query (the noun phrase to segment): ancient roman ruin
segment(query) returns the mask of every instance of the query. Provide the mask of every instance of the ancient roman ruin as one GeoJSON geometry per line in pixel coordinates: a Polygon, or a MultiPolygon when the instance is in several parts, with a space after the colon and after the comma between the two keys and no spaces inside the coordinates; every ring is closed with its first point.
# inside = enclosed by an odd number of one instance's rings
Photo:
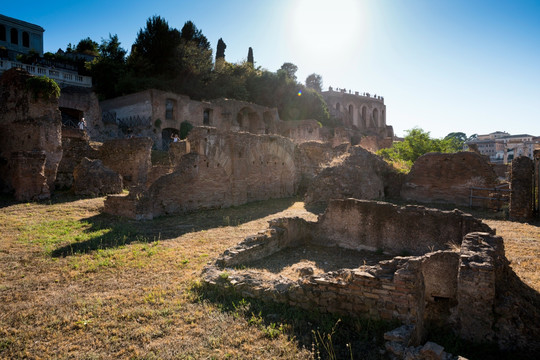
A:
{"type": "MultiPolygon", "coordinates": [[[[353,199],[331,200],[325,213],[314,223],[298,218],[283,218],[269,222],[269,228],[247,238],[236,246],[227,250],[204,269],[203,278],[207,284],[245,296],[280,302],[312,310],[387,320],[397,320],[408,327],[410,335],[404,346],[421,344],[428,329],[436,325],[451,329],[461,337],[474,342],[497,342],[502,349],[523,348],[538,352],[536,338],[540,333],[537,321],[513,310],[528,301],[518,293],[510,294],[521,282],[512,272],[504,254],[503,238],[495,236],[495,231],[480,221],[457,210],[443,211],[417,206],[397,206],[389,203],[353,199]],[[285,264],[297,263],[292,269],[272,267],[273,258],[286,259],[285,264]],[[336,254],[334,264],[329,264],[332,253],[336,254]]],[[[403,345],[392,343],[388,346],[397,355],[403,355],[403,345]]]]}
{"type": "MultiPolygon", "coordinates": [[[[414,205],[396,206],[381,200],[396,200],[404,202],[471,205],[473,186],[486,191],[473,205],[489,207],[500,178],[484,156],[469,151],[452,154],[428,153],[416,161],[411,172],[403,176],[372,152],[392,144],[393,131],[386,121],[386,108],[383,97],[330,90],[322,94],[339,126],[329,130],[313,120],[282,121],[276,109],[229,99],[196,101],[181,95],[153,89],[101,102],[90,89],[64,86],[58,100],[32,91],[26,85],[30,75],[20,68],[4,72],[0,80],[0,189],[22,202],[49,198],[55,189],[70,190],[82,196],[106,196],[104,213],[141,220],[167,215],[240,205],[248,202],[302,195],[307,205],[328,204],[326,211],[315,223],[296,218],[271,221],[269,228],[245,240],[208,265],[202,277],[211,286],[318,311],[399,321],[410,329],[410,344],[420,344],[429,326],[446,326],[462,337],[475,342],[494,341],[502,348],[523,347],[540,330],[521,314],[514,315],[509,309],[530,304],[518,294],[507,297],[508,289],[518,289],[519,279],[512,273],[504,254],[503,242],[488,225],[460,211],[441,211],[414,205]],[[301,266],[284,273],[264,268],[277,256],[312,256],[316,253],[330,258],[333,253],[342,260],[335,266],[301,266]],[[179,133],[185,122],[194,126],[184,140],[176,141],[170,136],[179,133]],[[152,157],[157,151],[163,158],[160,163],[153,162],[152,157]],[[527,334],[519,322],[527,322],[527,334]],[[78,127],[84,117],[86,125],[78,127]]],[[[531,220],[538,212],[533,183],[538,183],[539,153],[534,160],[518,158],[511,165],[509,207],[512,219],[531,220]]]]}

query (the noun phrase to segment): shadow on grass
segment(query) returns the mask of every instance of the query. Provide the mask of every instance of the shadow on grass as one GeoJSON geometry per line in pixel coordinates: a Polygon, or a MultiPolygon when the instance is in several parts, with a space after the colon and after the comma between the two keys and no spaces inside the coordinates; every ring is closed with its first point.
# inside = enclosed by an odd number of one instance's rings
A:
{"type": "Polygon", "coordinates": [[[60,204],[68,203],[73,202],[84,199],[89,199],[92,197],[83,197],[75,195],[71,190],[57,190],[52,194],[50,199],[37,200],[33,201],[17,201],[12,195],[2,194],[0,196],[0,209],[11,206],[20,204],[31,203],[47,205],[60,204]]]}
{"type": "Polygon", "coordinates": [[[310,311],[289,305],[243,297],[232,288],[226,290],[218,289],[212,286],[204,284],[194,286],[190,289],[195,295],[196,302],[208,302],[214,304],[223,312],[229,313],[236,317],[243,317],[252,326],[258,327],[266,336],[270,338],[283,334],[296,340],[300,348],[304,347],[312,350],[320,356],[314,354],[316,359],[381,359],[385,357],[379,352],[384,346],[384,333],[399,326],[398,321],[388,322],[357,318],[346,315],[342,316],[314,311],[310,311]]]}
{"type": "Polygon", "coordinates": [[[271,215],[285,210],[299,200],[294,198],[284,198],[257,202],[235,207],[203,211],[188,214],[165,216],[147,221],[137,221],[105,214],[101,214],[80,220],[92,224],[85,232],[90,233],[108,229],[105,234],[93,237],[85,241],[70,243],[52,251],[53,258],[67,256],[77,253],[85,253],[101,249],[114,248],[136,242],[151,242],[159,240],[166,240],[176,238],[187,233],[227,226],[235,226],[271,215]]]}

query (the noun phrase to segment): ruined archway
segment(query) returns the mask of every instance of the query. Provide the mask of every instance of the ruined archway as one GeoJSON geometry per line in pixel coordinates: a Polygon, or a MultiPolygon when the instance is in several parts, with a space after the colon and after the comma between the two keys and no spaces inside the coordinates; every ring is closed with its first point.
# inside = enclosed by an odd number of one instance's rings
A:
{"type": "Polygon", "coordinates": [[[351,122],[352,125],[357,126],[358,126],[357,120],[355,116],[354,110],[354,106],[351,104],[349,104],[348,108],[348,112],[349,118],[351,122]]]}
{"type": "Polygon", "coordinates": [[[366,106],[364,105],[361,110],[361,123],[362,127],[366,128],[368,127],[366,113],[366,106]]]}
{"type": "Polygon", "coordinates": [[[259,115],[252,109],[248,107],[243,107],[238,113],[236,119],[237,124],[238,128],[238,131],[245,131],[255,133],[264,132],[264,125],[261,120],[259,115]]]}
{"type": "Polygon", "coordinates": [[[67,127],[76,128],[79,122],[84,116],[84,115],[83,111],[77,109],[64,107],[59,107],[59,109],[61,113],[62,121],[62,125],[63,127],[67,127]]]}
{"type": "Polygon", "coordinates": [[[269,112],[271,111],[265,111],[263,114],[264,129],[264,133],[267,134],[269,134],[273,132],[273,118],[271,113],[269,112]]]}
{"type": "Polygon", "coordinates": [[[377,108],[374,108],[373,111],[372,115],[373,117],[373,122],[372,126],[374,127],[378,127],[379,119],[379,113],[377,108]]]}
{"type": "Polygon", "coordinates": [[[179,134],[179,130],[174,128],[164,128],[161,133],[162,137],[162,150],[167,151],[169,148],[170,143],[173,141],[171,137],[174,134],[179,134]]]}

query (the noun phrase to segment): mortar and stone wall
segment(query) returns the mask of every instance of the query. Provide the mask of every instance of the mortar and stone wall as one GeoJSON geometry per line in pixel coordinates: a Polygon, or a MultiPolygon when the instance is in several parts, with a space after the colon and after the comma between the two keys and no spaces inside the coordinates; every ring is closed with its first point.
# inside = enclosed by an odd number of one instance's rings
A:
{"type": "MultiPolygon", "coordinates": [[[[452,330],[462,338],[477,342],[498,342],[501,347],[508,346],[508,337],[527,336],[520,330],[508,331],[508,324],[498,324],[505,316],[498,305],[502,302],[508,305],[508,298],[502,298],[504,277],[509,271],[502,240],[488,226],[466,214],[410,206],[400,207],[388,204],[349,199],[332,201],[325,214],[316,223],[297,218],[285,218],[271,221],[268,229],[246,239],[236,246],[227,250],[203,270],[203,279],[207,284],[226,290],[233,290],[243,296],[284,303],[312,310],[385,320],[394,319],[414,327],[413,343],[419,344],[423,339],[429,325],[442,325],[452,330]],[[311,244],[355,248],[374,248],[374,244],[385,244],[390,252],[402,251],[404,243],[421,256],[398,256],[371,266],[367,265],[314,275],[307,274],[294,279],[281,276],[264,274],[244,265],[252,263],[258,268],[257,262],[283,249],[307,246],[311,244]],[[387,212],[386,221],[374,222],[367,220],[366,215],[374,211],[380,215],[387,212]],[[382,229],[398,219],[399,232],[388,234],[382,229]],[[358,222],[349,231],[346,223],[339,220],[344,217],[358,222]],[[461,235],[454,247],[448,246],[461,235]],[[449,222],[439,230],[447,217],[449,222]],[[334,235],[339,228],[342,234],[334,235]],[[428,244],[428,237],[433,245],[428,244]]],[[[514,327],[521,323],[516,321],[514,327]]]]}
{"type": "Polygon", "coordinates": [[[512,161],[511,166],[511,188],[512,192],[510,197],[509,212],[510,219],[524,221],[533,219],[534,203],[534,161],[525,156],[520,156],[512,161]]]}
{"type": "MultiPolygon", "coordinates": [[[[147,191],[122,197],[109,197],[105,203],[105,211],[114,214],[121,212],[126,215],[126,208],[130,208],[134,211],[129,217],[138,218],[151,218],[165,214],[180,213],[204,209],[226,207],[254,201],[292,196],[296,192],[297,182],[297,175],[294,161],[295,145],[290,139],[275,135],[256,135],[251,133],[223,131],[208,127],[197,127],[192,130],[188,138],[190,153],[184,155],[178,160],[174,159],[174,172],[161,177],[152,184],[147,191]]],[[[180,149],[172,149],[173,153],[185,149],[179,144],[180,149]]]]}
{"type": "Polygon", "coordinates": [[[48,198],[53,190],[59,163],[62,157],[61,134],[61,117],[58,108],[58,100],[52,96],[48,98],[34,94],[27,87],[27,80],[31,77],[26,71],[14,68],[3,73],[0,79],[0,141],[0,184],[2,192],[14,192],[16,200],[23,201],[48,198]]]}
{"type": "Polygon", "coordinates": [[[367,199],[372,200],[399,197],[399,189],[401,188],[402,176],[398,173],[380,157],[359,146],[355,146],[350,148],[348,153],[341,158],[320,171],[307,188],[305,198],[305,202],[309,204],[326,203],[331,199],[340,199],[352,197],[359,199],[367,199]]]}
{"type": "Polygon", "coordinates": [[[98,158],[102,161],[104,166],[122,175],[124,185],[129,186],[140,186],[145,184],[147,180],[149,172],[152,166],[151,161],[151,154],[152,140],[148,138],[133,138],[129,139],[117,139],[105,141],[99,149],[99,153],[98,158]]]}
{"type": "MultiPolygon", "coordinates": [[[[493,188],[498,185],[497,176],[485,156],[472,152],[459,152],[454,154],[440,153],[428,153],[418,158],[414,163],[410,172],[406,177],[401,190],[401,197],[405,200],[410,200],[425,203],[448,203],[458,205],[468,206],[470,199],[470,187],[493,188]]],[[[482,204],[487,207],[488,202],[476,200],[474,204],[482,204]]]]}

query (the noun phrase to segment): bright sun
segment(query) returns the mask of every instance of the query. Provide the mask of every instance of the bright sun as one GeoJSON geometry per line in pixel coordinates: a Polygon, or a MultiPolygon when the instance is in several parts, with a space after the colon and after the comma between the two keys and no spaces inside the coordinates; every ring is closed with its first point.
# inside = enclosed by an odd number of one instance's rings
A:
{"type": "Polygon", "coordinates": [[[348,48],[354,47],[363,40],[363,29],[365,29],[365,15],[363,9],[364,2],[357,0],[335,0],[331,1],[321,0],[297,0],[292,3],[293,7],[290,18],[292,47],[305,55],[328,56],[335,56],[344,55],[348,48]],[[335,48],[334,54],[321,54],[322,49],[326,52],[335,48]]]}

